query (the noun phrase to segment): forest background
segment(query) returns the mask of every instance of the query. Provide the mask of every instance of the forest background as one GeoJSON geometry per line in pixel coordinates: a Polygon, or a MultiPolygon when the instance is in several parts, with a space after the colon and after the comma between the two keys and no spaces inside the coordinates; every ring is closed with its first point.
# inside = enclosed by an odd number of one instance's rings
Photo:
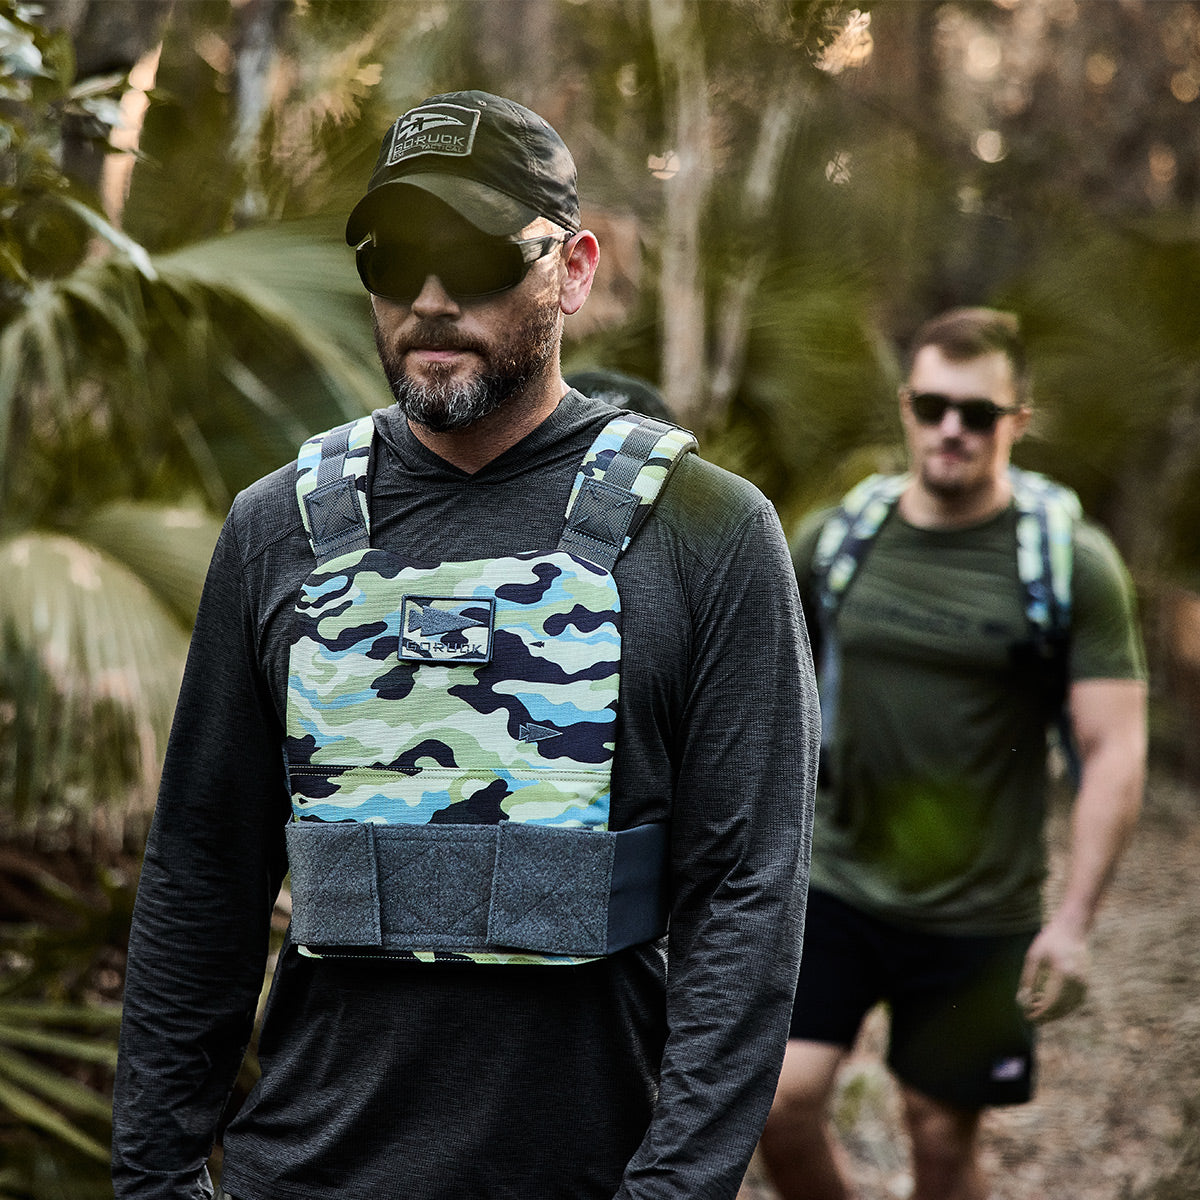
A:
{"type": "MultiPolygon", "coordinates": [[[[1073,485],[1125,554],[1137,585],[1152,662],[1152,797],[1169,792],[1171,829],[1193,835],[1200,764],[1200,303],[1200,5],[1177,0],[667,0],[0,0],[0,1200],[105,1195],[110,1086],[128,917],[167,730],[208,555],[234,493],[290,457],[307,434],[386,403],[363,294],[341,232],[392,119],[419,98],[476,86],[522,100],[553,122],[577,157],[585,221],[604,247],[596,292],[567,328],[564,369],[609,366],[654,380],[708,457],[754,480],[774,502],[786,527],[863,475],[902,463],[894,399],[903,342],[923,318],[954,303],[992,303],[1020,314],[1034,361],[1037,420],[1017,459],[1073,485]]],[[[1162,1123],[1160,1167],[1104,1194],[1167,1198],[1195,1158],[1195,1110],[1182,1090],[1162,1123]]],[[[899,1167],[881,1194],[904,1194],[899,1167]]]]}

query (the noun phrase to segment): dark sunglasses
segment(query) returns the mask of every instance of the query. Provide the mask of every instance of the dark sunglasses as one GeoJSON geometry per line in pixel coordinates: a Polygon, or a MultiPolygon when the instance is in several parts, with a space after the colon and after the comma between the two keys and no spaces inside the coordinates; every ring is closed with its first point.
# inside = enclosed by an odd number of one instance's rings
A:
{"type": "Polygon", "coordinates": [[[958,400],[936,393],[914,393],[909,391],[907,395],[911,410],[919,423],[930,426],[940,425],[947,411],[953,409],[958,413],[964,428],[971,432],[982,433],[992,432],[1001,416],[1017,414],[1022,406],[1001,406],[986,398],[974,398],[958,400]]]}
{"type": "Polygon", "coordinates": [[[398,241],[377,243],[371,237],[356,248],[356,264],[362,283],[373,294],[408,306],[414,301],[430,275],[436,276],[449,294],[458,300],[472,300],[497,294],[515,287],[524,279],[533,264],[574,235],[567,234],[512,241],[481,238],[436,248],[398,241]]]}

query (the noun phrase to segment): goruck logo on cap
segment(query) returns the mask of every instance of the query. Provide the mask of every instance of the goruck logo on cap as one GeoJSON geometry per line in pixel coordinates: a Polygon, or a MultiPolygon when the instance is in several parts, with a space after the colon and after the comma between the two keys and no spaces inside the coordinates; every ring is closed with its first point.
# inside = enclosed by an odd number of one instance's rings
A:
{"type": "Polygon", "coordinates": [[[471,153],[480,117],[478,110],[450,104],[433,104],[411,110],[395,123],[386,159],[386,166],[392,166],[406,159],[425,154],[465,156],[471,153]]]}

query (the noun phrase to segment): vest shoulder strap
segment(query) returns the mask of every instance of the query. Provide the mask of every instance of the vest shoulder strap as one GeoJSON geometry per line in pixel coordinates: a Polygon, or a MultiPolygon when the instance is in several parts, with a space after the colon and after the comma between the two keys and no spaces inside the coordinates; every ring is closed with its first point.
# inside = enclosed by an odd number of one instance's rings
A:
{"type": "Polygon", "coordinates": [[[564,527],[558,547],[611,570],[620,554],[628,547],[683,455],[697,449],[696,437],[687,430],[630,412],[611,420],[596,438],[580,464],[567,506],[564,527]]]}
{"type": "Polygon", "coordinates": [[[296,493],[303,523],[318,564],[341,554],[367,548],[370,543],[369,514],[366,491],[370,447],[374,431],[373,419],[368,415],[308,439],[301,447],[297,460],[296,493]]]}

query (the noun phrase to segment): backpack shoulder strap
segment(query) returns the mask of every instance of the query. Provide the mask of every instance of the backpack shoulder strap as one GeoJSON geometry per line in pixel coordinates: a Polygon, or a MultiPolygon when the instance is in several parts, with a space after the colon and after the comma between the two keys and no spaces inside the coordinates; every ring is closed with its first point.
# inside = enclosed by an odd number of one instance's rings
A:
{"type": "Polygon", "coordinates": [[[1018,574],[1026,594],[1026,615],[1035,632],[1044,637],[1064,637],[1070,626],[1074,527],[1082,515],[1080,500],[1074,491],[1036,472],[1009,468],[1017,514],[1017,546],[1018,574]]]}
{"type": "Polygon", "coordinates": [[[814,552],[813,571],[819,633],[819,695],[822,726],[822,768],[825,780],[830,778],[829,752],[832,747],[840,686],[840,650],[834,617],[838,606],[867,550],[894,507],[908,481],[908,476],[875,474],[866,478],[848,492],[837,509],[824,523],[814,552]]]}
{"type": "Polygon", "coordinates": [[[867,549],[895,505],[908,481],[907,475],[874,474],[863,480],[848,492],[837,509],[824,523],[814,551],[813,566],[819,610],[822,614],[833,613],[849,585],[867,549]]]}
{"type": "Polygon", "coordinates": [[[1059,693],[1059,708],[1053,724],[1069,778],[1077,788],[1081,777],[1081,759],[1073,735],[1069,713],[1066,706],[1067,672],[1066,649],[1070,631],[1074,525],[1082,518],[1082,507],[1076,492],[1040,474],[1012,467],[1010,473],[1017,516],[1017,570],[1025,595],[1025,614],[1033,634],[1033,647],[1037,658],[1049,672],[1049,686],[1059,693]]]}
{"type": "Polygon", "coordinates": [[[301,447],[297,460],[296,493],[302,519],[317,561],[321,564],[340,554],[369,547],[370,538],[366,483],[370,449],[375,426],[369,415],[308,439],[301,447]]]}
{"type": "Polygon", "coordinates": [[[631,412],[612,419],[596,438],[580,464],[566,510],[564,527],[558,547],[611,570],[653,507],[676,465],[686,453],[697,451],[695,435],[679,427],[631,412]]]}

